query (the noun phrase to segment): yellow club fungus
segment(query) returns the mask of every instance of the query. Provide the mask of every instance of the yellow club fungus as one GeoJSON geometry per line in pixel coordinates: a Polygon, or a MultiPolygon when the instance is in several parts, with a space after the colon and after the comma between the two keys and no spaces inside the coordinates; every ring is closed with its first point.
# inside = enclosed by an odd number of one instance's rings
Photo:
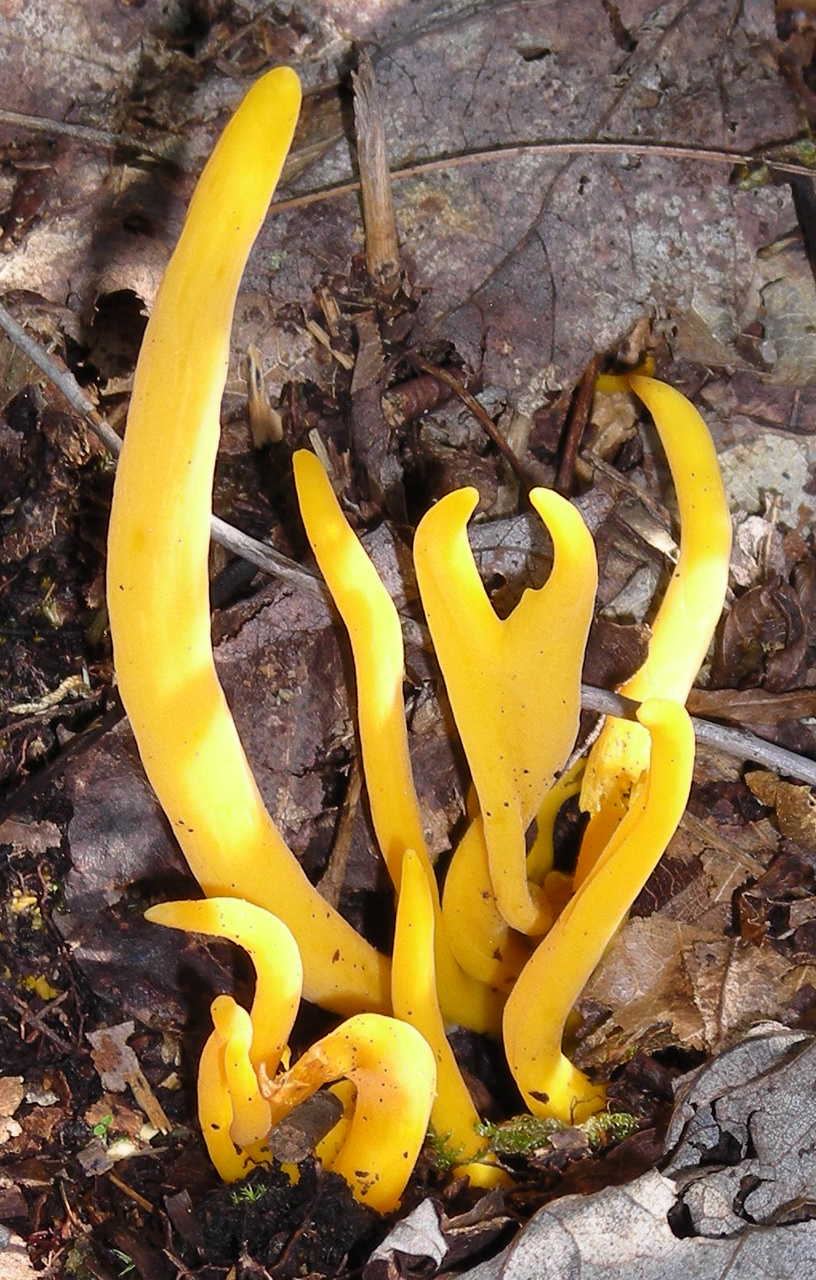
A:
{"type": "Polygon", "coordinates": [[[412,848],[420,861],[432,899],[436,923],[436,963],[445,1018],[478,1031],[499,1032],[503,1000],[498,993],[463,971],[451,952],[442,922],[438,886],[426,844],[411,768],[403,698],[404,660],[402,633],[396,608],[367,553],[346,520],[323,467],[314,454],[298,450],[293,459],[299,507],[309,541],[333,599],[347,629],[354,659],[358,724],[365,781],[375,833],[395,889],[399,892],[402,862],[406,848],[412,848]]]}
{"type": "Polygon", "coordinates": [[[223,1047],[223,1068],[227,1091],[232,1105],[232,1121],[230,1127],[230,1137],[239,1149],[250,1149],[264,1141],[270,1130],[270,1106],[260,1093],[258,1077],[251,1061],[253,1029],[249,1013],[230,996],[221,995],[212,1002],[211,1013],[216,1034],[223,1047]]]}
{"type": "Polygon", "coordinates": [[[262,1062],[270,1075],[276,1071],[287,1044],[300,1002],[302,990],[302,967],[299,949],[290,929],[270,912],[247,901],[233,898],[212,898],[199,900],[161,903],[147,910],[144,917],[151,922],[190,932],[196,932],[230,940],[245,950],[252,960],[256,975],[256,988],[250,1015],[253,1029],[251,1059],[256,1070],[262,1062]]]}
{"type": "Polygon", "coordinates": [[[509,1066],[530,1110],[538,1116],[551,1116],[567,1124],[582,1121],[604,1104],[604,1088],[595,1085],[562,1053],[562,1037],[566,1018],[634,901],[659,860],[682,816],[690,789],[694,758],[694,734],[690,719],[680,703],[655,699],[642,704],[637,718],[651,738],[651,760],[641,804],[631,808],[602,855],[523,970],[507,1002],[504,1017],[504,1042],[509,1066]]]}
{"type": "Polygon", "coordinates": [[[445,1034],[434,962],[434,905],[422,864],[414,851],[409,849],[404,852],[392,963],[392,998],[394,1014],[417,1029],[432,1049],[436,1059],[437,1087],[430,1119],[437,1139],[452,1156],[455,1176],[468,1176],[473,1186],[486,1187],[507,1183],[508,1179],[486,1154],[486,1140],[477,1132],[480,1119],[445,1034]]]}
{"type": "Polygon", "coordinates": [[[252,1030],[248,1013],[230,997],[222,994],[212,1002],[211,1011],[214,1029],[205,1044],[199,1060],[197,1087],[198,1117],[208,1154],[220,1177],[227,1182],[236,1181],[246,1176],[257,1165],[269,1159],[263,1145],[270,1126],[270,1107],[260,1093],[258,1081],[249,1059],[252,1030]]]}
{"type": "Polygon", "coordinates": [[[436,1088],[435,1055],[416,1028],[394,1018],[372,1013],[353,1016],[306,1051],[290,1070],[269,1082],[265,1089],[274,1124],[323,1085],[341,1078],[349,1079],[356,1089],[353,1111],[343,1142],[327,1166],[344,1178],[359,1201],[382,1213],[396,1209],[424,1140],[436,1088]]]}
{"type": "Polygon", "coordinates": [[[219,140],[197,184],[177,246],[168,265],[144,337],[135,376],[125,441],[117,472],[109,536],[107,594],[118,684],[147,774],[193,872],[207,895],[244,897],[279,914],[296,936],[303,956],[305,997],[338,1012],[388,1008],[389,966],[319,895],[286,845],[263,803],[216,674],[211,645],[207,567],[213,471],[219,436],[219,409],[228,365],[230,330],[239,281],[288,152],[300,106],[300,84],[293,70],[278,68],[261,77],[246,95],[219,140]]]}
{"type": "Polygon", "coordinates": [[[530,946],[527,938],[511,929],[499,911],[491,882],[487,848],[481,815],[470,822],[456,847],[445,877],[442,902],[443,920],[453,953],[462,968],[476,978],[505,992],[509,990],[529,957],[530,946]]]}
{"type": "Polygon", "coordinates": [[[495,1032],[506,992],[503,1029],[509,1066],[532,1112],[572,1123],[602,1106],[605,1094],[563,1056],[562,1041],[567,1015],[679,823],[690,786],[695,740],[683,703],[708,646],[725,594],[731,530],[714,450],[704,424],[682,395],[649,377],[628,374],[625,382],[651,410],[674,478],[681,518],[680,559],[655,622],[648,660],[621,692],[642,702],[635,725],[610,719],[588,759],[581,795],[592,815],[570,900],[568,878],[553,869],[553,827],[560,805],[579,788],[580,764],[557,780],[577,735],[582,662],[598,575],[592,540],[577,510],[550,490],[534,489],[529,499],[553,537],[554,565],[546,584],[525,594],[507,619],[498,619],[482,586],[466,537],[477,496],[471,488],[447,495],[420,522],[413,548],[421,597],[477,795],[440,899],[413,784],[403,704],[403,646],[398,614],[312,454],[295,454],[296,483],[306,532],[349,634],[355,663],[359,731],[374,830],[398,896],[393,968],[314,890],[265,809],[215,671],[210,635],[207,566],[212,482],[233,312],[239,281],[289,148],[301,101],[295,73],[280,67],[261,77],[239,106],[202,173],[145,333],[116,484],[109,541],[108,600],[119,687],[147,774],[206,898],[151,907],[150,921],[231,940],[248,951],[256,970],[256,991],[250,1012],[224,994],[212,1003],[213,1026],[199,1063],[198,1110],[209,1155],[222,1178],[232,1182],[269,1158],[268,1134],[293,1108],[326,1084],[340,1096],[344,1115],[316,1148],[320,1158],[347,1181],[357,1199],[382,1213],[397,1208],[430,1121],[474,1185],[491,1186],[505,1178],[484,1151],[477,1113],[445,1035],[445,1019],[495,1032]],[[306,997],[349,1018],[280,1073],[302,989],[306,997]],[[526,833],[537,816],[538,834],[528,855],[526,833]]]}
{"type": "MultiPolygon", "coordinates": [[[[655,619],[647,659],[619,691],[638,702],[653,697],[674,699],[684,703],[706,654],[720,616],[726,592],[731,542],[731,521],[714,445],[706,424],[691,403],[682,394],[666,384],[649,377],[630,375],[626,381],[651,412],[672,475],[680,516],[680,551],[677,563],[655,619]]],[[[610,716],[589,755],[581,795],[581,807],[591,814],[576,870],[576,887],[583,881],[624,814],[631,794],[649,765],[649,737],[641,725],[610,716]]]]}
{"type": "Polygon", "coordinates": [[[576,736],[580,706],[580,674],[598,581],[593,541],[577,509],[552,491],[534,488],[529,499],[550,532],[554,547],[554,564],[545,586],[527,591],[507,619],[498,619],[480,579],[468,541],[466,526],[479,498],[474,489],[462,489],[441,499],[421,520],[415,535],[414,558],[422,602],[479,801],[489,865],[490,883],[500,914],[509,925],[523,933],[542,934],[553,917],[543,891],[527,880],[525,834],[549,786],[569,755],[576,736]]]}

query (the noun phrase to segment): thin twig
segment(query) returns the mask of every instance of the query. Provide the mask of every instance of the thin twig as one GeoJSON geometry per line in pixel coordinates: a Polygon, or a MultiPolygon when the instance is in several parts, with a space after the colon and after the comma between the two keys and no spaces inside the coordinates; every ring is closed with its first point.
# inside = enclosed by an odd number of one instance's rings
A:
{"type": "MultiPolygon", "coordinates": [[[[766,741],[746,731],[727,727],[691,716],[696,739],[700,743],[734,758],[763,764],[776,772],[816,786],[816,761],[810,759],[766,741]]],[[[586,709],[631,720],[635,719],[639,703],[621,695],[582,684],[582,706],[586,709]]]]}
{"type": "Polygon", "coordinates": [[[571,493],[574,481],[577,456],[591,412],[595,390],[595,386],[602,359],[601,354],[595,354],[589,362],[582,375],[567,418],[564,443],[554,486],[558,493],[567,496],[571,493]]]}
{"type": "MultiPolygon", "coordinates": [[[[737,164],[764,165],[773,173],[793,174],[815,180],[816,172],[806,166],[771,159],[761,154],[749,154],[720,149],[686,147],[681,145],[637,142],[622,139],[618,140],[533,143],[502,146],[427,160],[391,170],[391,180],[396,181],[503,159],[515,159],[527,156],[554,157],[564,155],[630,155],[646,158],[650,157],[691,160],[702,163],[732,167],[737,164]]],[[[355,193],[360,190],[360,181],[351,180],[273,203],[270,207],[270,213],[283,212],[355,193]]]]}
{"type": "MultiPolygon", "coordinates": [[[[730,728],[692,717],[697,740],[738,760],[752,760],[785,775],[816,786],[816,762],[763,740],[746,731],[730,728]]],[[[9,337],[54,384],[105,444],[117,455],[121,449],[121,440],[83,393],[69,371],[60,367],[21,327],[0,303],[0,326],[9,337]]],[[[268,574],[289,579],[305,589],[329,597],[323,584],[313,575],[294,562],[216,517],[212,517],[211,527],[214,539],[233,553],[246,559],[268,574]]],[[[586,709],[630,719],[634,719],[639,704],[620,695],[582,684],[582,704],[586,709]]],[[[447,370],[417,361],[418,366],[452,387],[464,401],[473,400],[480,415],[484,409],[447,370]]],[[[27,1016],[50,1038],[63,1046],[63,1041],[25,1007],[27,1016]]]]}
{"type": "Polygon", "coordinates": [[[367,271],[372,279],[385,286],[395,281],[399,270],[399,251],[388,162],[381,98],[371,58],[364,47],[360,52],[357,71],[353,72],[355,135],[361,187],[367,271]]]}
{"type": "Polygon", "coordinates": [[[9,990],[0,986],[0,999],[15,1010],[23,1022],[29,1024],[50,1041],[64,1054],[73,1054],[76,1048],[56,1032],[52,1030],[44,1020],[42,1015],[30,1009],[26,1003],[9,990]]]}
{"type": "MultiPolygon", "coordinates": [[[[816,172],[807,166],[771,158],[763,154],[622,139],[600,141],[570,141],[509,144],[427,160],[392,170],[390,180],[395,181],[502,159],[528,156],[591,155],[613,155],[627,154],[645,158],[651,157],[692,160],[703,163],[732,167],[739,164],[765,166],[770,173],[802,177],[814,181],[816,172]]],[[[62,135],[105,147],[120,146],[166,162],[167,157],[131,136],[48,118],[0,109],[0,122],[39,132],[62,135]]],[[[280,212],[355,193],[360,190],[360,181],[352,180],[273,203],[269,212],[280,212]]]]}
{"type": "MultiPolygon", "coordinates": [[[[0,303],[0,326],[12,341],[53,383],[69,403],[84,419],[94,433],[117,458],[123,448],[121,439],[80,388],[70,371],[61,366],[33,339],[0,303]]],[[[217,517],[211,516],[211,530],[214,540],[236,555],[240,556],[269,574],[294,583],[311,592],[328,598],[323,584],[314,574],[266,544],[254,539],[217,517]]]]}
{"type": "Polygon", "coordinates": [[[411,356],[412,365],[448,386],[453,392],[471,412],[491,439],[513,472],[524,485],[531,487],[545,483],[543,472],[539,472],[535,463],[530,463],[518,457],[485,409],[471,392],[448,369],[411,356]]]}
{"type": "Polygon", "coordinates": [[[128,135],[114,133],[93,127],[61,121],[46,117],[30,115],[0,108],[0,123],[24,128],[36,132],[65,136],[98,146],[110,148],[120,147],[162,160],[167,160],[160,153],[148,147],[142,142],[128,135]]]}

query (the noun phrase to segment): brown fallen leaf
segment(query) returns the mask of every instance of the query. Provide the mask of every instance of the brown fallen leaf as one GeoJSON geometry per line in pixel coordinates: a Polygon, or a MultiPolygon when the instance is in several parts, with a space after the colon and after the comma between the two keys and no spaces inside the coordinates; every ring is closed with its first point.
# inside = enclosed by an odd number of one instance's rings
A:
{"type": "Polygon", "coordinates": [[[6,1076],[0,1078],[0,1117],[5,1118],[13,1116],[22,1101],[24,1095],[23,1076],[6,1076]]]}
{"type": "Polygon", "coordinates": [[[689,714],[715,719],[724,719],[740,725],[773,725],[786,721],[816,715],[816,689],[798,689],[776,695],[763,689],[736,690],[730,689],[705,690],[692,689],[686,704],[689,714]]]}
{"type": "Polygon", "coordinates": [[[575,1057],[582,1067],[609,1071],[639,1051],[650,1053],[673,1044],[714,1053],[760,1020],[789,1018],[800,988],[816,984],[816,967],[767,947],[757,947],[739,939],[723,938],[721,931],[660,916],[630,920],[619,933],[584,992],[582,1004],[593,1011],[593,1029],[580,1035],[575,1057]]]}
{"type": "MultiPolygon", "coordinates": [[[[619,933],[584,991],[582,1001],[609,1011],[608,1019],[578,1043],[575,1060],[584,1067],[593,1064],[610,1068],[622,1062],[639,1050],[649,1052],[679,1043],[694,1048],[702,1048],[704,1043],[703,1021],[682,962],[683,950],[705,934],[697,926],[670,920],[662,916],[630,920],[619,933]]],[[[707,936],[716,941],[717,934],[709,931],[707,936]]]]}
{"type": "Polygon", "coordinates": [[[805,848],[812,847],[816,842],[816,797],[810,787],[782,781],[774,774],[760,769],[746,774],[745,781],[755,796],[764,804],[774,810],[782,834],[805,848]]]}
{"type": "Polygon", "coordinates": [[[723,685],[737,685],[746,680],[775,692],[788,691],[800,683],[804,670],[807,647],[806,623],[798,593],[777,575],[772,575],[766,582],[751,588],[738,598],[726,616],[715,655],[714,682],[723,685]]]}
{"type": "Polygon", "coordinates": [[[720,1050],[737,1035],[760,1021],[786,1018],[799,988],[816,983],[816,969],[813,965],[795,963],[770,948],[753,946],[742,939],[721,938],[698,939],[683,948],[681,959],[691,990],[692,999],[703,1023],[703,1047],[712,1052],[720,1050]]]}

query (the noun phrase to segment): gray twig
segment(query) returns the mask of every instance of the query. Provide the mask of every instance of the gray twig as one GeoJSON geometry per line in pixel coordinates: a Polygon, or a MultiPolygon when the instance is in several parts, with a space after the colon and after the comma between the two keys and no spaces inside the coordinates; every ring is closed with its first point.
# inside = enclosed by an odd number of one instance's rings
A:
{"type": "MultiPolygon", "coordinates": [[[[20,350],[43,372],[62,394],[70,405],[82,416],[94,433],[117,458],[123,448],[121,439],[80,388],[70,371],[59,365],[22,327],[0,303],[0,326],[20,350]]],[[[267,545],[247,535],[216,516],[211,516],[211,528],[213,539],[228,550],[248,561],[269,574],[297,584],[310,592],[325,595],[325,589],[321,581],[311,572],[267,545]]]]}
{"type": "MultiPolygon", "coordinates": [[[[692,717],[696,741],[737,759],[754,761],[787,776],[792,777],[816,786],[816,761],[764,740],[747,731],[724,726],[696,717],[692,717]]],[[[636,718],[639,703],[622,695],[582,684],[582,705],[585,709],[632,720],[636,718]]]]}
{"type": "MultiPolygon", "coordinates": [[[[750,165],[765,165],[770,172],[816,179],[816,171],[804,165],[772,159],[766,155],[735,152],[724,149],[705,148],[621,139],[598,141],[568,141],[507,145],[417,162],[391,171],[391,181],[397,181],[452,169],[533,155],[543,157],[586,155],[631,155],[641,157],[674,158],[721,166],[750,165]]],[[[275,202],[270,207],[271,213],[306,207],[312,204],[355,193],[360,190],[360,181],[350,180],[275,202]]]]}

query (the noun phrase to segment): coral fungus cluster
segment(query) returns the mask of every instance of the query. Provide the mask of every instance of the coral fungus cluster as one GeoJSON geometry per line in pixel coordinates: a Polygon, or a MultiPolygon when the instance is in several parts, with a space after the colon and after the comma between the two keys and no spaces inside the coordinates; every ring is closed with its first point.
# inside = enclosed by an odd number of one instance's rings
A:
{"type": "Polygon", "coordinates": [[[267,1159],[272,1127],[319,1087],[333,1084],[344,1113],[316,1150],[325,1165],[343,1175],[359,1200],[383,1212],[397,1206],[431,1122],[461,1172],[483,1187],[506,1177],[486,1150],[477,1112],[445,1034],[450,1023],[503,1037],[509,1067],[532,1113],[569,1122],[604,1107],[604,1089],[579,1072],[561,1052],[565,1019],[679,823],[691,782],[695,740],[683,705],[723,605],[731,530],[714,452],[705,425],[683,396],[648,377],[631,377],[628,384],[652,412],[674,479],[682,521],[680,558],[656,620],[648,660],[624,690],[641,702],[637,723],[610,720],[586,761],[564,773],[578,729],[581,666],[597,588],[594,546],[577,508],[551,491],[535,488],[528,498],[553,540],[553,569],[544,587],[526,592],[506,620],[498,619],[479,577],[466,534],[478,495],[469,488],[450,493],[425,515],[416,531],[414,555],[421,600],[473,782],[470,823],[453,855],[442,896],[428,850],[412,777],[403,701],[403,644],[397,609],[346,519],[319,460],[305,451],[294,456],[299,507],[312,549],[349,636],[355,665],[358,730],[372,823],[396,897],[396,932],[391,962],[357,933],[312,887],[263,804],[215,672],[210,636],[207,562],[212,479],[233,309],[240,278],[287,153],[300,106],[298,77],[285,67],[265,74],[246,95],[203,171],[145,334],[116,484],[109,540],[108,597],[118,682],[147,774],[206,898],[155,906],[147,915],[155,923],[230,939],[249,953],[257,975],[251,1010],[222,994],[212,1004],[213,1029],[199,1062],[198,1113],[211,1159],[224,1180],[236,1180],[267,1159]],[[559,807],[579,789],[591,818],[573,881],[552,869],[552,828],[559,807]],[[289,1066],[287,1045],[301,995],[345,1019],[289,1066]],[[535,819],[539,832],[529,851],[526,836],[535,819]]]}

